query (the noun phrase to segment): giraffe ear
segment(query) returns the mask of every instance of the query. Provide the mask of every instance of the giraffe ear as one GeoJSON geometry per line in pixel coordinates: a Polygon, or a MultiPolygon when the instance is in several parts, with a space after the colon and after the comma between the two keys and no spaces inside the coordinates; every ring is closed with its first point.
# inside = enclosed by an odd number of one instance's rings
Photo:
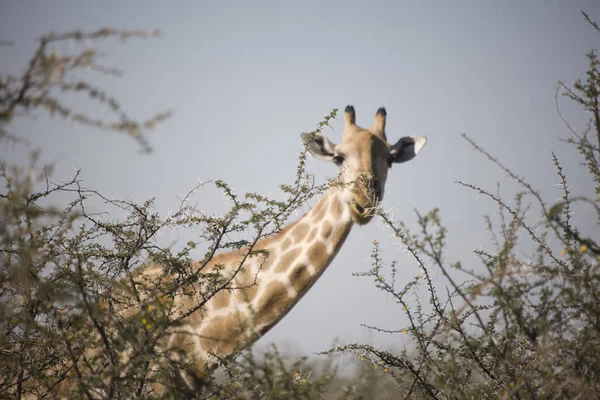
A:
{"type": "Polygon", "coordinates": [[[408,161],[414,158],[422,149],[427,141],[427,138],[423,136],[407,136],[401,138],[398,142],[391,147],[390,154],[390,163],[400,163],[408,161]]]}
{"type": "Polygon", "coordinates": [[[327,137],[319,133],[314,134],[310,133],[302,133],[301,136],[303,142],[307,147],[308,151],[316,158],[324,161],[332,161],[334,157],[335,153],[335,149],[336,145],[330,141],[327,137]]]}

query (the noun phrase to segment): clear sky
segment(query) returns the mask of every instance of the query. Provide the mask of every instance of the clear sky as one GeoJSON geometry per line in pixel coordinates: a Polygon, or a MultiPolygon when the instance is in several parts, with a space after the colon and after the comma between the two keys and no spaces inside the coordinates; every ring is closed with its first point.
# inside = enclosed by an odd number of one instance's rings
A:
{"type": "MultiPolygon", "coordinates": [[[[200,180],[223,179],[240,193],[251,191],[278,196],[278,184],[292,181],[301,144],[299,134],[310,129],[333,108],[355,105],[358,125],[371,126],[376,109],[383,105],[388,111],[387,135],[391,142],[407,134],[428,135],[429,142],[417,159],[393,168],[388,178],[385,202],[399,219],[414,227],[414,208],[423,213],[437,206],[450,232],[448,259],[476,263],[471,251],[488,244],[481,215],[495,212],[497,206],[455,183],[458,179],[494,190],[498,181],[509,198],[516,188],[504,174],[479,155],[458,135],[464,132],[534,184],[548,200],[559,196],[549,151],[556,150],[577,193],[591,193],[588,180],[583,177],[574,151],[558,140],[568,136],[556,112],[554,99],[557,80],[571,82],[584,75],[587,64],[584,54],[600,45],[600,36],[583,21],[581,9],[600,22],[600,3],[596,0],[544,1],[362,1],[325,2],[315,1],[176,1],[84,2],[80,1],[24,2],[0,0],[0,40],[14,40],[15,46],[0,48],[0,72],[21,72],[35,47],[34,38],[50,31],[63,32],[75,29],[90,31],[103,27],[160,30],[165,36],[152,40],[110,41],[99,45],[105,53],[103,63],[124,70],[124,78],[93,78],[122,102],[131,115],[143,119],[162,109],[173,109],[175,115],[150,135],[154,152],[145,156],[130,137],[87,129],[44,117],[15,123],[11,130],[29,139],[34,147],[43,147],[43,159],[57,162],[54,180],[66,179],[74,168],[81,168],[85,185],[110,196],[142,201],[153,196],[162,215],[178,206],[177,196],[200,180]]],[[[417,269],[384,229],[376,223],[354,229],[332,266],[288,316],[261,341],[287,343],[304,352],[324,351],[337,337],[342,343],[357,340],[384,346],[397,344],[398,339],[368,332],[360,323],[398,330],[405,322],[400,308],[375,288],[370,280],[352,277],[351,273],[368,269],[372,238],[380,241],[387,260],[397,258],[408,279],[417,269]]],[[[194,199],[207,212],[227,211],[215,190],[203,190],[194,199]]],[[[4,160],[23,162],[30,148],[1,146],[0,154],[4,160]]],[[[335,174],[334,166],[311,159],[309,168],[321,182],[335,174]]],[[[578,128],[586,122],[581,113],[564,101],[566,114],[578,128]]],[[[105,118],[108,114],[82,101],[77,107],[105,118]]],[[[341,138],[342,124],[327,133],[334,142],[341,138]]],[[[195,232],[181,232],[174,238],[188,241],[195,232]]]]}

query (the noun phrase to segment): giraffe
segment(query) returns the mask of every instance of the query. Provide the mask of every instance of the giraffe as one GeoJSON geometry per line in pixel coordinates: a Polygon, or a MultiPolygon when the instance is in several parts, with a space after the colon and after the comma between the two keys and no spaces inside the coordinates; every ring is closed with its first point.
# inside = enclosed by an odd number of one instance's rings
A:
{"type": "MultiPolygon", "coordinates": [[[[341,143],[336,145],[321,133],[314,134],[304,133],[300,136],[314,158],[336,164],[341,169],[334,183],[311,210],[297,221],[289,224],[279,233],[256,244],[254,250],[268,250],[259,256],[246,258],[240,270],[240,262],[248,252],[236,251],[215,256],[208,267],[220,266],[223,275],[235,273],[234,283],[240,290],[221,290],[206,304],[206,308],[191,315],[186,324],[171,335],[168,346],[174,348],[183,348],[194,366],[191,371],[182,371],[183,381],[194,392],[197,379],[204,375],[207,361],[214,357],[223,358],[249,346],[281,320],[313,285],[337,255],[354,224],[365,225],[373,218],[373,209],[383,197],[388,171],[393,164],[409,161],[421,151],[427,140],[424,136],[404,136],[393,145],[388,142],[385,130],[387,112],[384,107],[377,109],[374,126],[365,129],[357,125],[354,107],[350,105],[345,108],[345,126],[341,143]]],[[[143,271],[140,275],[152,282],[162,270],[158,264],[143,271]]],[[[188,302],[184,310],[194,306],[193,301],[180,297],[173,302],[188,302]]]]}
{"type": "MultiPolygon", "coordinates": [[[[354,106],[345,107],[345,124],[342,141],[336,145],[321,133],[302,133],[301,137],[309,152],[317,159],[333,163],[339,167],[339,174],[313,208],[298,220],[287,225],[277,234],[255,244],[252,250],[264,250],[253,256],[248,256],[248,251],[243,249],[216,255],[207,264],[195,263],[193,267],[197,269],[204,264],[203,271],[217,270],[238,289],[219,290],[202,308],[188,314],[181,325],[172,329],[164,346],[180,355],[179,365],[185,364],[186,368],[174,372],[175,380],[168,386],[183,386],[184,392],[193,394],[201,390],[203,377],[218,365],[218,360],[232,356],[251,345],[280,321],[307,292],[335,258],[354,225],[365,225],[372,219],[374,206],[383,199],[388,172],[393,164],[411,160],[420,152],[427,140],[424,136],[405,136],[392,145],[388,142],[385,130],[387,113],[384,107],[377,109],[374,125],[367,130],[357,125],[354,106]]],[[[164,279],[163,268],[160,264],[149,264],[136,271],[134,279],[140,287],[152,287],[158,279],[164,279]]],[[[198,300],[180,293],[171,300],[181,315],[194,308],[198,300]]],[[[159,393],[169,392],[169,388],[161,383],[152,386],[159,393]]],[[[156,364],[153,368],[165,368],[165,364],[156,364]]]]}

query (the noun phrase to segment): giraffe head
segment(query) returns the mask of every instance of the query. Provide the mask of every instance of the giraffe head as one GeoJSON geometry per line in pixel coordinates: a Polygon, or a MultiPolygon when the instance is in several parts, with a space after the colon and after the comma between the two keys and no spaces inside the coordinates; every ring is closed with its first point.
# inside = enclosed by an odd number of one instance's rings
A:
{"type": "Polygon", "coordinates": [[[342,142],[336,145],[320,132],[316,134],[304,133],[301,136],[310,153],[318,159],[332,162],[341,167],[337,180],[343,187],[343,200],[350,207],[350,211],[353,221],[361,225],[369,222],[373,215],[373,209],[383,197],[388,171],[394,163],[400,163],[411,160],[419,153],[426,143],[426,137],[420,136],[407,136],[400,139],[393,145],[388,142],[385,131],[386,119],[386,111],[383,107],[378,109],[375,118],[375,123],[371,128],[365,129],[356,125],[356,116],[354,107],[349,105],[345,110],[345,127],[342,142]]]}

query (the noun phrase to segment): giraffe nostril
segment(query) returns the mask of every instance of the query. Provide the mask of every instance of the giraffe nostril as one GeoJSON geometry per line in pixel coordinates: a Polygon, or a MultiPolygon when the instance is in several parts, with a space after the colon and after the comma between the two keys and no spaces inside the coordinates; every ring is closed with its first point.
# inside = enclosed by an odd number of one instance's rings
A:
{"type": "Polygon", "coordinates": [[[368,185],[369,187],[378,198],[380,194],[380,180],[374,177],[371,180],[370,178],[368,185]]]}

